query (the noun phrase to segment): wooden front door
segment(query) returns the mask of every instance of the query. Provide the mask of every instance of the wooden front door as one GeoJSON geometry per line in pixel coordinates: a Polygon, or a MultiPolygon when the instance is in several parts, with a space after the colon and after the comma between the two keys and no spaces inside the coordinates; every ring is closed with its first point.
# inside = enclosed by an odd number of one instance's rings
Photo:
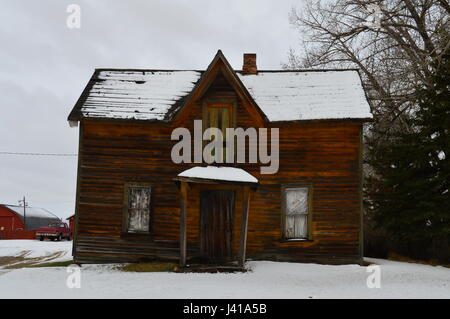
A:
{"type": "Polygon", "coordinates": [[[201,246],[201,252],[206,261],[215,263],[230,260],[231,256],[232,227],[234,208],[234,202],[235,194],[233,190],[206,190],[200,192],[201,211],[200,226],[201,246]]]}

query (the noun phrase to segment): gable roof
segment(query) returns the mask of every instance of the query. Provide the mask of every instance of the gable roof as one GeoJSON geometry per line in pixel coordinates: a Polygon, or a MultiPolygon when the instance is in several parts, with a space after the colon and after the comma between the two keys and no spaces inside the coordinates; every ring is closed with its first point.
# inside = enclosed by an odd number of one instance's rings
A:
{"type": "Polygon", "coordinates": [[[219,60],[223,62],[231,81],[265,118],[271,121],[282,121],[328,119],[372,119],[370,107],[365,95],[361,80],[357,70],[269,70],[271,71],[259,70],[257,74],[248,75],[232,69],[220,49],[206,71],[192,70],[109,69],[96,69],[92,77],[69,116],[69,121],[77,121],[83,118],[158,121],[170,121],[193,96],[193,92],[198,88],[214,64],[219,60]]]}
{"type": "Polygon", "coordinates": [[[248,102],[249,103],[244,103],[244,107],[250,111],[251,106],[259,114],[258,120],[263,121],[267,121],[267,118],[264,113],[259,107],[223,54],[221,50],[218,51],[206,70],[201,76],[195,86],[189,94],[184,100],[179,108],[173,108],[172,112],[173,118],[180,116],[183,112],[182,110],[191,102],[201,98],[205,93],[219,73],[222,73],[241,100],[248,102]]]}

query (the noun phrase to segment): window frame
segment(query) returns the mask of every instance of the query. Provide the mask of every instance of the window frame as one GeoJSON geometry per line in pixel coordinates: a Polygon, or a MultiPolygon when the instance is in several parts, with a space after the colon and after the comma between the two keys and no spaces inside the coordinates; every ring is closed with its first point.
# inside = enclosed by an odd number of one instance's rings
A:
{"type": "Polygon", "coordinates": [[[312,241],[313,239],[312,229],[313,207],[313,185],[310,183],[291,183],[287,184],[283,184],[281,187],[281,240],[285,242],[293,242],[312,241]],[[287,198],[286,195],[286,190],[294,188],[304,188],[308,189],[307,202],[308,202],[307,227],[307,238],[287,238],[286,233],[286,220],[287,216],[286,203],[287,198]]]}
{"type": "Polygon", "coordinates": [[[202,127],[203,131],[208,127],[204,125],[209,121],[207,121],[208,117],[208,106],[215,104],[221,104],[232,107],[231,108],[230,125],[232,125],[235,129],[236,125],[236,107],[237,105],[236,100],[232,99],[204,99],[202,105],[202,127]]]}
{"type": "Polygon", "coordinates": [[[127,235],[151,235],[151,228],[153,216],[153,212],[154,184],[144,183],[125,183],[124,186],[123,207],[122,222],[122,234],[127,235]],[[149,217],[148,229],[145,231],[136,231],[130,232],[129,229],[129,190],[132,188],[150,188],[150,194],[149,217]]]}

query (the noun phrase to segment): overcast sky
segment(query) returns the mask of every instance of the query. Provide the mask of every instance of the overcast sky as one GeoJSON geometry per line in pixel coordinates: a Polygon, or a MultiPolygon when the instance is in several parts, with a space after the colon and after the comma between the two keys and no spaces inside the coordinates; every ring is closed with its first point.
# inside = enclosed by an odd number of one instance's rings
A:
{"type": "MultiPolygon", "coordinates": [[[[241,69],[243,52],[257,53],[258,69],[278,69],[287,59],[287,53],[290,47],[299,47],[298,33],[289,25],[288,15],[293,5],[298,6],[300,1],[289,0],[267,1],[262,0],[208,1],[111,1],[11,0],[1,2],[0,18],[0,152],[65,153],[76,154],[78,147],[78,128],[69,128],[66,120],[69,113],[95,68],[104,67],[132,68],[191,69],[205,69],[217,51],[221,49],[234,68],[241,69]],[[67,27],[67,6],[72,3],[81,6],[81,29],[71,29],[67,27]]],[[[25,195],[30,206],[43,207],[64,218],[74,213],[75,200],[77,157],[0,155],[0,203],[17,204],[17,200],[25,195]]]]}

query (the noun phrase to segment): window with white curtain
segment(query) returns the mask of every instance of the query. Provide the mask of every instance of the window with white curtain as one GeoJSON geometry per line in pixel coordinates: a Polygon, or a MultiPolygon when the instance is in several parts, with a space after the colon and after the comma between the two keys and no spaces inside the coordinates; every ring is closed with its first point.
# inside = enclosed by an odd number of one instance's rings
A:
{"type": "Polygon", "coordinates": [[[127,207],[128,223],[127,232],[132,233],[148,233],[149,231],[150,214],[151,194],[151,187],[140,187],[132,186],[127,189],[128,195],[127,193],[128,200],[127,207]]]}
{"type": "Polygon", "coordinates": [[[309,208],[309,188],[305,187],[288,187],[284,189],[285,224],[285,239],[308,239],[309,230],[308,228],[310,215],[309,208]]]}

